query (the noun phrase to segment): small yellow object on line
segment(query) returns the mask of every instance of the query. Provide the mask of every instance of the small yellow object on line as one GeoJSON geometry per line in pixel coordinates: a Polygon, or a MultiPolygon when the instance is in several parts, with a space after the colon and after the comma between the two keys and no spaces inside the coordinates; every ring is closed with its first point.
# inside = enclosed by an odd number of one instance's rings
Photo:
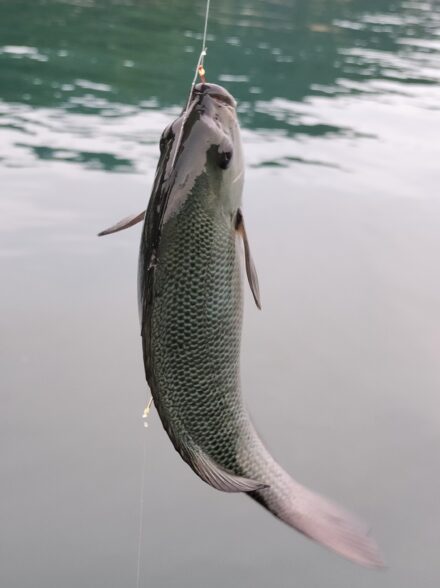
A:
{"type": "Polygon", "coordinates": [[[152,401],[153,403],[153,398],[151,397],[148,402],[143,412],[142,418],[144,422],[144,424],[143,422],[145,428],[149,428],[148,427],[147,419],[151,409],[152,401]]]}
{"type": "Polygon", "coordinates": [[[205,76],[206,72],[204,68],[203,65],[200,65],[198,68],[198,73],[203,83],[207,83],[206,82],[205,76]]]}

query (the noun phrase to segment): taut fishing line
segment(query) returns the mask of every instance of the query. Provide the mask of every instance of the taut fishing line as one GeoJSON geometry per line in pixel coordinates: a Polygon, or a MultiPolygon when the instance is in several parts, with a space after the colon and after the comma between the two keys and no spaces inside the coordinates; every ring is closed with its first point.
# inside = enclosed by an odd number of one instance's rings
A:
{"type": "Polygon", "coordinates": [[[210,0],[207,0],[204,28],[202,44],[202,48],[196,68],[195,73],[192,83],[190,97],[198,76],[199,74],[202,80],[204,82],[204,76],[205,72],[204,67],[204,59],[206,55],[207,51],[207,28],[209,16],[210,4],[210,0]]]}
{"type": "Polygon", "coordinates": [[[183,116],[182,124],[179,133],[173,158],[172,160],[171,169],[173,169],[179,148],[181,142],[186,120],[187,120],[188,114],[191,109],[191,97],[199,74],[203,84],[205,81],[205,77],[204,60],[207,53],[207,30],[210,7],[210,0],[207,0],[205,16],[204,27],[201,51],[196,67],[188,98],[183,116]]]}
{"type": "MultiPolygon", "coordinates": [[[[184,126],[190,107],[191,97],[199,75],[203,83],[205,83],[205,77],[204,60],[207,53],[207,31],[210,7],[210,0],[207,0],[205,15],[203,35],[202,43],[202,47],[196,67],[194,77],[192,82],[188,99],[185,109],[183,122],[181,127],[172,165],[173,168],[178,148],[182,137],[184,126]]],[[[140,491],[139,520],[139,528],[137,557],[136,580],[136,588],[140,588],[141,576],[142,549],[143,539],[144,500],[145,488],[145,476],[147,452],[147,437],[144,433],[144,441],[141,476],[140,491]]],[[[148,428],[147,419],[154,399],[150,397],[142,416],[144,428],[148,428]]]]}

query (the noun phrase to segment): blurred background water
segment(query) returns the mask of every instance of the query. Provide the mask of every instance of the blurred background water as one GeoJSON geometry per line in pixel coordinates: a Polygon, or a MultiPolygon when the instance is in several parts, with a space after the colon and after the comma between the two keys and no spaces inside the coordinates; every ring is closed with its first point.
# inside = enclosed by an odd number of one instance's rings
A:
{"type": "MultiPolygon", "coordinates": [[[[298,479],[358,512],[371,523],[390,569],[374,574],[352,566],[293,533],[243,496],[220,495],[200,482],[175,454],[154,412],[148,429],[142,586],[339,587],[432,587],[440,584],[439,417],[440,281],[440,168],[440,4],[432,0],[226,0],[212,3],[207,64],[208,80],[225,85],[238,100],[247,164],[245,210],[262,289],[264,313],[258,313],[247,296],[243,357],[243,385],[255,422],[275,455],[298,479]]],[[[184,104],[200,46],[204,2],[121,0],[0,0],[0,219],[1,477],[0,586],[7,588],[135,586],[143,431],[140,419],[146,396],[136,312],[136,263],[139,228],[99,241],[94,234],[122,217],[145,208],[157,159],[159,134],[184,104]]]]}

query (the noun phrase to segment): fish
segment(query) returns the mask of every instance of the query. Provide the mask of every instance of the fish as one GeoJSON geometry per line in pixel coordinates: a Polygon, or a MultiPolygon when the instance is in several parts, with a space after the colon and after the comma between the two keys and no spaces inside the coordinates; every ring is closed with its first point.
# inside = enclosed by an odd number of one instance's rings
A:
{"type": "Polygon", "coordinates": [[[111,234],[144,220],[139,253],[138,296],[145,375],[160,419],[177,452],[200,478],[215,489],[226,492],[244,492],[274,515],[301,533],[351,561],[370,568],[382,568],[383,563],[378,547],[365,524],[336,504],[295,481],[270,454],[256,432],[241,394],[240,355],[243,314],[244,270],[257,308],[261,308],[260,290],[243,215],[242,198],[244,179],[244,160],[235,98],[224,88],[214,83],[201,83],[194,86],[187,106],[178,118],[165,129],[160,140],[160,156],[147,211],[127,218],[99,234],[111,234]]]}

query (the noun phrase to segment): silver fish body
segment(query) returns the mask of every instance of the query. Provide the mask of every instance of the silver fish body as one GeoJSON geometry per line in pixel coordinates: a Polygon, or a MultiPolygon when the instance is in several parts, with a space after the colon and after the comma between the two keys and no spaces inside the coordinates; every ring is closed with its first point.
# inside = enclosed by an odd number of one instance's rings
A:
{"type": "Polygon", "coordinates": [[[369,567],[381,567],[382,563],[376,546],[361,523],[342,509],[294,481],[270,455],[256,433],[243,402],[240,385],[240,351],[243,308],[243,239],[247,273],[257,304],[259,304],[258,285],[242,217],[241,206],[244,168],[235,101],[226,90],[213,84],[199,84],[194,90],[189,107],[164,133],[161,142],[161,155],[142,233],[139,262],[139,303],[146,377],[163,425],[180,455],[205,482],[222,491],[244,491],[286,523],[350,560],[369,567]]]}

